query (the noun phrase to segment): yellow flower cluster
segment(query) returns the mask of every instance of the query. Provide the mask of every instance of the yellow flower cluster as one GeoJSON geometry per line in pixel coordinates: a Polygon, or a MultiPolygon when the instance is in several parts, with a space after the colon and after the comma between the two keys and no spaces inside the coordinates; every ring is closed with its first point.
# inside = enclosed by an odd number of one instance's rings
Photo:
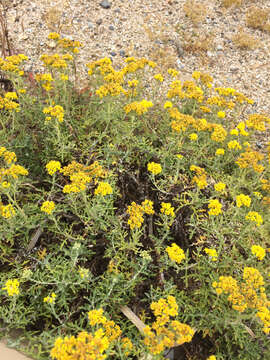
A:
{"type": "Polygon", "coordinates": [[[66,54],[62,55],[56,54],[51,55],[47,54],[42,54],[40,58],[41,61],[43,61],[44,65],[49,68],[52,67],[52,68],[61,69],[66,69],[67,67],[68,66],[66,61],[70,61],[73,60],[73,56],[70,54],[66,54]]]}
{"type": "MultiPolygon", "coordinates": [[[[18,179],[18,175],[28,175],[28,171],[20,165],[14,163],[17,161],[16,153],[8,151],[5,147],[0,147],[0,156],[4,161],[7,167],[0,167],[0,185],[2,189],[7,189],[11,186],[10,177],[14,179],[18,179]]],[[[12,218],[15,214],[14,208],[11,204],[3,205],[2,201],[0,196],[0,214],[3,218],[7,219],[12,218]]]]}
{"type": "Polygon", "coordinates": [[[51,295],[44,298],[43,301],[46,303],[53,304],[55,303],[56,295],[53,291],[51,295]]]}
{"type": "Polygon", "coordinates": [[[111,343],[115,340],[120,337],[122,332],[119,326],[115,324],[115,322],[111,320],[109,320],[104,316],[104,312],[102,308],[101,308],[97,310],[95,309],[88,312],[88,319],[91,326],[102,325],[105,331],[105,335],[110,343],[111,343]]]}
{"type": "MultiPolygon", "coordinates": [[[[11,164],[12,162],[16,162],[17,160],[16,154],[13,152],[8,151],[5,147],[0,147],[0,157],[2,157],[7,164],[11,164]]],[[[2,168],[1,170],[1,175],[2,173],[2,168]]]]}
{"type": "Polygon", "coordinates": [[[153,202],[147,199],[140,204],[142,205],[137,204],[133,201],[129,207],[128,205],[128,209],[127,212],[130,216],[128,222],[128,223],[131,229],[138,228],[140,228],[142,224],[144,221],[143,214],[145,213],[149,215],[155,214],[154,213],[153,206],[153,202]]]}
{"type": "Polygon", "coordinates": [[[145,213],[149,215],[153,215],[154,213],[153,206],[153,202],[147,199],[145,200],[141,203],[142,208],[144,212],[145,213]]]}
{"type": "Polygon", "coordinates": [[[43,203],[41,207],[41,211],[42,211],[48,214],[51,214],[55,208],[55,203],[52,201],[47,201],[43,202],[43,203]]]}
{"type": "Polygon", "coordinates": [[[259,260],[263,260],[266,254],[266,253],[265,249],[258,245],[253,245],[251,248],[252,255],[253,253],[259,260]]]}
{"type": "Polygon", "coordinates": [[[253,115],[249,115],[248,119],[246,121],[246,126],[255,130],[264,132],[265,131],[266,131],[265,123],[270,124],[270,118],[266,117],[265,115],[257,114],[251,114],[253,115]]]}
{"type": "Polygon", "coordinates": [[[85,331],[80,332],[77,337],[72,336],[70,337],[67,336],[63,339],[59,337],[55,340],[54,346],[51,351],[50,355],[52,359],[61,360],[67,360],[84,359],[88,358],[92,360],[104,360],[107,356],[104,354],[109,347],[110,343],[108,339],[105,335],[104,330],[100,329],[93,334],[88,333],[85,331]]]}
{"type": "Polygon", "coordinates": [[[150,353],[154,355],[157,355],[164,351],[167,347],[168,348],[181,345],[186,342],[190,342],[195,332],[190,326],[179,322],[180,321],[171,319],[178,315],[178,306],[176,300],[173,296],[168,296],[167,299],[161,299],[157,302],[153,302],[151,305],[151,309],[152,309],[157,320],[150,326],[147,325],[143,330],[145,336],[144,343],[147,347],[150,353]]]}
{"type": "Polygon", "coordinates": [[[171,206],[171,203],[166,203],[162,202],[161,204],[161,208],[160,212],[163,213],[168,216],[175,217],[174,209],[175,208],[171,206]]]}
{"type": "Polygon", "coordinates": [[[260,173],[264,170],[264,166],[257,163],[260,161],[264,158],[264,155],[256,151],[254,151],[250,148],[249,148],[244,152],[240,154],[240,157],[234,162],[241,168],[245,168],[252,167],[256,172],[260,173]]]}
{"type": "Polygon", "coordinates": [[[218,256],[216,250],[214,249],[204,248],[204,252],[208,255],[209,255],[209,256],[212,261],[217,261],[218,256]]]}
{"type": "Polygon", "coordinates": [[[218,124],[213,124],[213,129],[214,129],[211,135],[211,139],[216,142],[223,142],[227,135],[227,131],[224,129],[222,125],[218,124]]]}
{"type": "Polygon", "coordinates": [[[223,276],[219,277],[219,282],[214,282],[212,285],[215,289],[218,295],[224,293],[229,295],[228,299],[232,304],[232,308],[240,312],[243,312],[248,309],[257,309],[258,311],[256,315],[259,319],[260,318],[264,326],[263,330],[267,335],[270,331],[270,323],[269,310],[270,302],[267,298],[265,293],[264,280],[262,276],[258,270],[254,268],[250,267],[245,267],[243,273],[243,283],[238,284],[237,280],[229,276],[223,276]]]}
{"type": "Polygon", "coordinates": [[[142,101],[138,102],[136,101],[129,104],[124,107],[124,109],[126,113],[127,114],[132,111],[134,111],[139,115],[141,115],[147,112],[149,108],[153,107],[153,103],[150,101],[148,101],[144,99],[142,101]]]}
{"type": "Polygon", "coordinates": [[[0,110],[6,110],[10,111],[14,110],[15,112],[19,112],[20,110],[20,106],[18,102],[12,100],[17,100],[18,98],[16,93],[14,92],[6,92],[4,96],[5,97],[0,96],[0,110]]]}
{"type": "Polygon", "coordinates": [[[20,294],[19,293],[19,286],[20,284],[18,279],[15,279],[11,280],[7,280],[4,287],[2,287],[2,290],[6,290],[8,295],[8,296],[12,296],[20,294]]]}
{"type": "Polygon", "coordinates": [[[192,75],[192,76],[195,80],[199,80],[208,87],[210,88],[212,84],[211,83],[213,82],[213,78],[210,74],[206,73],[202,73],[198,71],[194,71],[192,75]]]}
{"type": "Polygon", "coordinates": [[[52,88],[52,84],[51,84],[54,80],[51,74],[49,73],[46,73],[42,74],[37,74],[35,77],[36,81],[41,83],[41,85],[46,91],[50,91],[52,88]]]}
{"type": "Polygon", "coordinates": [[[176,77],[179,73],[180,72],[174,69],[170,68],[167,70],[167,71],[169,75],[173,76],[171,77],[176,77]]]}
{"type": "Polygon", "coordinates": [[[223,148],[218,148],[216,151],[216,155],[219,156],[224,155],[225,151],[223,148]]]}
{"type": "MultiPolygon", "coordinates": [[[[136,88],[138,84],[138,80],[134,79],[135,80],[128,81],[128,86],[133,89],[126,91],[122,86],[124,82],[124,78],[126,74],[135,72],[140,69],[142,69],[147,65],[155,68],[156,64],[144,58],[140,59],[136,59],[131,57],[124,60],[128,64],[120,70],[116,71],[112,66],[112,61],[108,58],[104,58],[85,65],[88,67],[88,74],[92,75],[96,68],[103,77],[105,82],[106,83],[96,90],[96,94],[101,98],[108,95],[114,96],[118,96],[122,93],[127,96],[137,96],[136,88]]],[[[144,102],[138,103],[138,105],[131,105],[135,108],[130,109],[129,105],[126,106],[126,109],[130,111],[138,109],[139,112],[143,111],[144,112],[148,110],[149,104],[145,103],[145,99],[144,102]],[[145,105],[147,108],[145,111],[145,105]]]]}
{"type": "Polygon", "coordinates": [[[11,218],[15,215],[15,211],[12,205],[11,204],[5,205],[2,204],[2,202],[0,202],[0,212],[1,216],[7,219],[11,218]]]}
{"type": "Polygon", "coordinates": [[[261,226],[263,222],[263,220],[260,214],[257,213],[259,212],[251,211],[245,216],[246,220],[251,220],[249,221],[255,222],[257,227],[261,226]]]}
{"type": "Polygon", "coordinates": [[[204,169],[195,165],[191,165],[190,168],[191,171],[195,171],[197,175],[194,176],[192,180],[192,184],[193,183],[195,182],[199,188],[199,189],[203,189],[208,186],[207,181],[207,175],[204,169]]]}
{"type": "Polygon", "coordinates": [[[153,175],[157,175],[162,172],[162,168],[160,164],[159,163],[151,162],[152,163],[148,163],[147,167],[148,171],[152,173],[153,175]]]}
{"type": "Polygon", "coordinates": [[[91,182],[95,178],[103,178],[107,176],[107,173],[97,161],[92,164],[88,166],[73,161],[59,171],[65,175],[70,177],[71,183],[64,186],[63,191],[65,193],[77,193],[82,191],[86,189],[86,184],[91,182]]]}
{"type": "Polygon", "coordinates": [[[204,91],[199,87],[192,81],[185,81],[182,86],[183,91],[184,89],[184,94],[185,98],[192,99],[196,100],[199,104],[200,103],[204,100],[204,91]]]}
{"type": "Polygon", "coordinates": [[[241,150],[242,148],[242,146],[237,142],[239,141],[233,140],[231,141],[229,141],[227,145],[229,149],[236,149],[241,150]]]}
{"type": "Polygon", "coordinates": [[[61,163],[58,161],[51,160],[48,164],[47,162],[46,168],[49,175],[53,175],[53,174],[61,169],[61,163]]]}
{"type": "Polygon", "coordinates": [[[212,200],[209,200],[208,208],[209,208],[208,214],[211,215],[216,216],[222,213],[222,204],[218,201],[220,200],[214,199],[210,199],[212,200]]]}
{"type": "Polygon", "coordinates": [[[100,182],[99,181],[98,186],[95,190],[95,195],[100,195],[105,196],[109,194],[112,194],[113,191],[111,185],[109,183],[105,182],[100,182]]]}
{"type": "Polygon", "coordinates": [[[67,50],[69,50],[75,54],[76,54],[79,52],[78,48],[83,46],[82,45],[79,41],[76,41],[65,38],[60,38],[60,35],[56,33],[51,33],[49,38],[51,38],[57,42],[57,47],[67,50]]]}
{"type": "Polygon", "coordinates": [[[190,140],[195,141],[198,139],[198,135],[195,133],[191,133],[189,136],[190,140]]]}
{"type": "Polygon", "coordinates": [[[184,251],[176,244],[174,242],[171,246],[166,248],[166,252],[168,253],[169,258],[177,263],[182,263],[180,262],[186,258],[185,255],[184,251]]]}
{"type": "Polygon", "coordinates": [[[45,120],[48,121],[50,121],[52,116],[56,118],[58,121],[59,122],[63,122],[64,118],[64,110],[62,106],[58,105],[57,105],[53,107],[52,106],[48,107],[46,107],[43,109],[43,113],[51,115],[51,116],[47,116],[45,120]]]}
{"type": "Polygon", "coordinates": [[[241,194],[236,196],[236,206],[239,208],[243,205],[247,207],[250,207],[251,202],[251,198],[247,195],[241,194]]]}
{"type": "Polygon", "coordinates": [[[20,76],[24,75],[24,71],[20,69],[19,65],[21,65],[21,63],[29,59],[28,58],[28,57],[22,54],[18,54],[18,55],[7,56],[4,61],[1,57],[0,60],[0,69],[5,72],[11,72],[19,75],[20,76]]]}
{"type": "Polygon", "coordinates": [[[154,74],[154,79],[156,79],[158,81],[163,82],[164,81],[164,77],[160,74],[156,74],[155,76],[154,74]]]}
{"type": "Polygon", "coordinates": [[[221,182],[218,183],[217,182],[214,186],[215,190],[219,192],[221,192],[225,190],[226,186],[227,185],[221,182]]]}

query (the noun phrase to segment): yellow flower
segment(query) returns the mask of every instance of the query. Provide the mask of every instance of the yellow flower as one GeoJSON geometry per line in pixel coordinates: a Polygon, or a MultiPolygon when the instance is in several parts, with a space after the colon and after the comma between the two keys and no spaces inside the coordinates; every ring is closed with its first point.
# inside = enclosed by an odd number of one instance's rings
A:
{"type": "Polygon", "coordinates": [[[241,150],[242,148],[240,144],[235,140],[231,141],[228,143],[228,148],[231,149],[237,149],[241,150]]]}
{"type": "Polygon", "coordinates": [[[68,75],[62,74],[61,73],[60,78],[62,81],[67,81],[69,79],[68,75]]]}
{"type": "Polygon", "coordinates": [[[146,200],[141,203],[142,208],[145,213],[149,215],[151,215],[155,213],[153,209],[153,202],[149,200],[146,199],[146,200]]]}
{"type": "Polygon", "coordinates": [[[238,129],[232,129],[230,132],[231,136],[232,135],[238,136],[239,132],[238,129]]]}
{"type": "Polygon", "coordinates": [[[53,291],[51,295],[44,298],[43,301],[48,303],[50,304],[54,304],[55,302],[56,295],[53,291]]]}
{"type": "Polygon", "coordinates": [[[198,139],[198,135],[195,133],[193,133],[189,135],[190,140],[195,141],[198,139]]]}
{"type": "Polygon", "coordinates": [[[216,360],[216,356],[214,355],[212,355],[210,356],[205,360],[216,360]]]}
{"type": "Polygon", "coordinates": [[[263,260],[264,256],[265,258],[266,253],[265,249],[258,245],[253,245],[251,248],[252,255],[253,253],[259,260],[263,260]]]}
{"type": "Polygon", "coordinates": [[[161,204],[162,206],[160,212],[163,213],[168,216],[175,217],[174,209],[175,208],[171,206],[171,203],[166,203],[162,202],[161,204]]]}
{"type": "Polygon", "coordinates": [[[52,201],[47,201],[43,202],[43,203],[41,207],[41,211],[46,212],[44,213],[50,214],[52,213],[55,207],[55,203],[52,201]]]}
{"type": "Polygon", "coordinates": [[[164,105],[164,109],[170,108],[174,107],[173,106],[172,102],[168,101],[166,101],[164,105]]]}
{"type": "Polygon", "coordinates": [[[166,248],[166,252],[167,252],[169,257],[171,260],[176,262],[179,263],[186,258],[185,255],[184,251],[176,244],[174,242],[171,246],[166,248]]]}
{"type": "Polygon", "coordinates": [[[153,76],[155,77],[154,78],[159,81],[162,82],[164,81],[164,79],[162,75],[161,74],[157,74],[153,76]]]}
{"type": "Polygon", "coordinates": [[[227,185],[221,182],[220,182],[216,184],[215,183],[214,187],[216,191],[220,192],[224,190],[226,186],[227,185]]]}
{"type": "Polygon", "coordinates": [[[223,117],[224,119],[226,115],[224,111],[219,111],[217,114],[218,117],[223,119],[223,117]]]}
{"type": "Polygon", "coordinates": [[[95,195],[99,195],[99,194],[103,196],[105,196],[109,194],[112,194],[113,191],[111,185],[109,183],[103,182],[99,182],[98,186],[95,190],[95,195]]]}
{"type": "Polygon", "coordinates": [[[143,221],[144,223],[143,214],[144,211],[142,206],[137,204],[134,202],[132,202],[130,206],[128,206],[127,212],[130,216],[128,223],[130,227],[133,231],[134,228],[141,228],[143,221]]]}
{"type": "Polygon", "coordinates": [[[181,160],[183,157],[184,156],[180,154],[176,154],[177,158],[181,160]]]}
{"type": "Polygon", "coordinates": [[[60,36],[59,34],[55,32],[51,32],[48,36],[48,39],[57,40],[61,37],[60,36]]]}
{"type": "Polygon", "coordinates": [[[208,207],[210,210],[208,211],[209,215],[218,215],[222,213],[222,204],[218,201],[220,200],[214,199],[213,199],[209,201],[208,207]]]}
{"type": "Polygon", "coordinates": [[[247,195],[241,194],[237,196],[236,197],[236,206],[239,208],[243,205],[247,207],[250,207],[251,202],[251,198],[247,195]]]}
{"type": "Polygon", "coordinates": [[[160,164],[159,163],[151,162],[152,163],[148,163],[147,167],[148,171],[155,175],[156,175],[162,172],[162,168],[160,164]]]}
{"type": "Polygon", "coordinates": [[[220,156],[218,155],[224,155],[225,152],[223,148],[220,148],[216,150],[216,155],[220,156]]]}
{"type": "Polygon", "coordinates": [[[12,205],[11,204],[5,205],[1,205],[1,202],[0,205],[0,210],[1,214],[4,218],[8,219],[14,216],[15,215],[15,211],[12,205]]]}
{"type": "Polygon", "coordinates": [[[169,67],[168,72],[172,77],[176,77],[179,73],[177,70],[170,68],[169,67]]]}
{"type": "Polygon", "coordinates": [[[209,255],[212,261],[217,261],[218,256],[216,250],[214,249],[205,248],[204,251],[207,255],[209,255]]]}
{"type": "Polygon", "coordinates": [[[192,74],[192,76],[195,80],[199,80],[201,75],[202,74],[198,71],[194,71],[192,74]]]}
{"type": "Polygon", "coordinates": [[[57,171],[61,169],[61,163],[58,161],[51,160],[49,163],[48,162],[46,166],[47,172],[51,175],[52,175],[57,171]]]}
{"type": "Polygon", "coordinates": [[[261,215],[254,211],[252,211],[248,213],[245,218],[248,220],[255,222],[256,222],[256,225],[259,226],[263,223],[263,219],[262,219],[261,215]]]}
{"type": "Polygon", "coordinates": [[[95,309],[88,312],[88,319],[91,326],[94,326],[98,324],[105,324],[107,321],[106,317],[103,315],[103,311],[104,312],[102,308],[101,308],[97,310],[95,309]]]}
{"type": "Polygon", "coordinates": [[[18,279],[15,279],[11,280],[7,280],[4,287],[2,287],[2,290],[6,290],[8,294],[8,296],[12,296],[20,294],[19,293],[19,286],[20,284],[18,279]]]}

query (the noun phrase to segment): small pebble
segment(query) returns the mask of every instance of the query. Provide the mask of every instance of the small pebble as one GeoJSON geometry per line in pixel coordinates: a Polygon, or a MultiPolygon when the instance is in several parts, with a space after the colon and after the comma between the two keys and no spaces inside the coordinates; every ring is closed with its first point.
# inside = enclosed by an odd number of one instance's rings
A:
{"type": "Polygon", "coordinates": [[[221,45],[217,45],[217,50],[219,51],[223,51],[223,46],[221,45]]]}
{"type": "Polygon", "coordinates": [[[124,50],[120,50],[119,54],[120,54],[121,57],[125,57],[126,55],[124,50]]]}
{"type": "Polygon", "coordinates": [[[114,30],[114,26],[110,25],[109,28],[109,30],[113,31],[114,30]]]}
{"type": "Polygon", "coordinates": [[[115,56],[117,55],[116,52],[110,52],[110,55],[114,57],[115,56]]]}
{"type": "Polygon", "coordinates": [[[101,25],[102,23],[102,19],[98,19],[96,22],[97,25],[101,25]]]}
{"type": "Polygon", "coordinates": [[[179,69],[183,69],[184,67],[184,66],[180,60],[181,59],[177,59],[176,62],[179,69]]]}
{"type": "Polygon", "coordinates": [[[105,0],[104,0],[100,2],[100,6],[105,9],[109,9],[111,7],[111,3],[109,1],[105,0]]]}

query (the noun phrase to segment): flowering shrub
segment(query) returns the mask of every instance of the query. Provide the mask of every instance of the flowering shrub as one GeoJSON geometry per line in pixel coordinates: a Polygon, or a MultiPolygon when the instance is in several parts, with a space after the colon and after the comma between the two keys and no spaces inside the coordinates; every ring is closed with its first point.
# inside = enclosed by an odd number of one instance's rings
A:
{"type": "Polygon", "coordinates": [[[211,74],[195,71],[190,80],[182,81],[179,72],[170,68],[167,73],[159,73],[153,60],[128,57],[121,69],[115,70],[109,57],[86,64],[90,83],[83,89],[77,89],[78,80],[74,72],[81,43],[63,38],[55,32],[48,36],[56,44],[55,53],[41,55],[44,72],[36,75],[34,84],[28,84],[22,67],[27,57],[21,54],[0,60],[0,68],[11,81],[13,90],[0,95],[1,120],[0,175],[0,241],[1,251],[0,294],[2,301],[0,316],[7,332],[18,327],[30,341],[25,350],[37,359],[82,359],[87,356],[92,359],[161,359],[171,347],[178,347],[184,358],[205,359],[260,359],[268,356],[270,319],[269,225],[270,195],[270,144],[264,149],[256,148],[256,137],[264,135],[270,124],[268,114],[251,113],[253,101],[233,88],[217,87],[211,74]],[[161,101],[155,95],[159,91],[161,101]]]}

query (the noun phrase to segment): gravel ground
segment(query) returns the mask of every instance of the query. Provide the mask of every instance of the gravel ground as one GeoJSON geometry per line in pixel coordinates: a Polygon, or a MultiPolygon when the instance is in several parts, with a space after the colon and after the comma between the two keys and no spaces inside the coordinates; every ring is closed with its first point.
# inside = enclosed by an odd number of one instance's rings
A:
{"type": "Polygon", "coordinates": [[[185,0],[60,0],[56,1],[44,0],[11,0],[7,14],[7,21],[9,33],[13,47],[17,53],[22,52],[31,59],[26,66],[26,70],[34,72],[40,70],[39,55],[53,50],[53,43],[47,40],[47,35],[52,31],[60,32],[62,36],[81,41],[84,46],[80,51],[79,62],[79,70],[82,78],[86,78],[87,74],[84,64],[102,57],[111,57],[116,68],[122,64],[125,56],[147,57],[152,60],[161,61],[163,67],[168,66],[178,68],[185,79],[189,77],[194,70],[208,71],[214,78],[216,86],[227,86],[235,88],[254,100],[255,104],[251,110],[269,115],[270,89],[270,32],[247,28],[245,24],[246,12],[254,5],[270,9],[270,0],[244,0],[242,6],[238,8],[233,7],[226,9],[221,6],[221,0],[200,1],[206,12],[206,17],[196,26],[184,13],[185,0]],[[240,27],[258,39],[259,48],[252,50],[241,50],[234,45],[232,38],[238,32],[240,27]],[[210,41],[212,36],[212,43],[206,51],[195,51],[189,48],[188,39],[193,33],[193,38],[205,37],[204,44],[210,41]]]}

